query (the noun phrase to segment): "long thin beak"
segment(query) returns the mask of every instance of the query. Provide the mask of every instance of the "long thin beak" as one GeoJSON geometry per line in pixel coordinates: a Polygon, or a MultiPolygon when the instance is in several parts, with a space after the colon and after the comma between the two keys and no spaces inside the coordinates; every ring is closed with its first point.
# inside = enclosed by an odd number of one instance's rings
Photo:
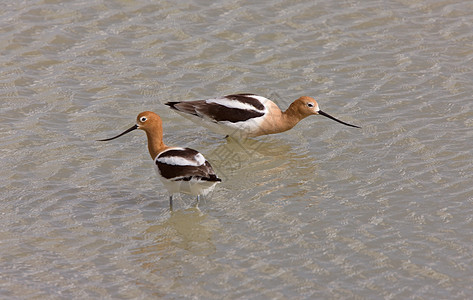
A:
{"type": "Polygon", "coordinates": [[[122,133],[114,137],[105,139],[97,140],[98,141],[109,141],[115,139],[132,131],[138,129],[138,125],[135,124],[135,125],[128,129],[122,133]]]}
{"type": "Polygon", "coordinates": [[[335,121],[345,125],[348,126],[357,128],[361,128],[361,127],[347,123],[343,122],[344,121],[339,120],[332,116],[320,110],[319,109],[318,114],[319,114],[331,119],[335,121]]]}

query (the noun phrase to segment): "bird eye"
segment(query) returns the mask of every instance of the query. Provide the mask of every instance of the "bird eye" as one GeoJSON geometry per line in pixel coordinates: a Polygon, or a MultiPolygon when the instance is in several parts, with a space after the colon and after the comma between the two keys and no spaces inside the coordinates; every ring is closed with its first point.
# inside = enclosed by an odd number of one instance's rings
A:
{"type": "Polygon", "coordinates": [[[309,102],[308,104],[307,102],[307,106],[310,108],[314,107],[314,104],[309,102]]]}
{"type": "Polygon", "coordinates": [[[143,116],[143,117],[140,118],[140,122],[144,122],[147,121],[147,118],[143,116]]]}

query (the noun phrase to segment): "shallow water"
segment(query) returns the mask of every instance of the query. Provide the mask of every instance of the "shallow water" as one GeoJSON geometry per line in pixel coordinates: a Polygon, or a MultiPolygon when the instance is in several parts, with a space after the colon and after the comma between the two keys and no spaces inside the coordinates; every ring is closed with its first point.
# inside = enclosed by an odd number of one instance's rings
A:
{"type": "Polygon", "coordinates": [[[0,98],[0,156],[2,189],[0,207],[0,295],[4,298],[175,298],[226,299],[305,298],[465,299],[473,297],[472,253],[473,179],[473,87],[473,4],[466,1],[280,1],[257,3],[249,1],[158,1],[29,1],[4,3],[0,21],[0,98]],[[364,129],[349,128],[321,116],[307,118],[290,132],[246,141],[225,140],[170,111],[164,101],[203,99],[238,92],[250,92],[269,97],[284,108],[301,95],[315,96],[322,110],[364,129]],[[166,192],[155,176],[143,132],[135,132],[107,144],[94,141],[120,133],[134,124],[136,115],[143,110],[153,110],[163,117],[167,144],[196,148],[204,154],[224,180],[200,205],[200,211],[190,207],[193,199],[183,196],[175,213],[169,212],[166,192]]]}

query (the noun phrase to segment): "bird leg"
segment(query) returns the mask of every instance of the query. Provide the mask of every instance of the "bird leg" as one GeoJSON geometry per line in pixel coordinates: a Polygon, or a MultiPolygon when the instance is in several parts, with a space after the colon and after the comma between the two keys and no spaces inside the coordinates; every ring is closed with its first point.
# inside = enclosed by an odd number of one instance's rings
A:
{"type": "Polygon", "coordinates": [[[200,195],[197,195],[196,204],[195,202],[195,207],[198,208],[199,203],[200,199],[200,195]]]}

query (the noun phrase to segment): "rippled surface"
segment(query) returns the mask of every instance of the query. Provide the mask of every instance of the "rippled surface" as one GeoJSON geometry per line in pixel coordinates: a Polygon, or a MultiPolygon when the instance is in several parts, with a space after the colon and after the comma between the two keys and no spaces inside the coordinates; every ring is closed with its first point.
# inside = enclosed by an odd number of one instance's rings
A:
{"type": "Polygon", "coordinates": [[[173,298],[194,297],[203,299],[306,298],[464,299],[472,297],[473,135],[472,66],[473,54],[473,5],[467,1],[300,1],[285,0],[260,3],[248,1],[157,1],[29,1],[4,3],[0,21],[0,98],[0,154],[2,191],[0,205],[0,295],[4,298],[173,298]],[[166,110],[165,101],[201,99],[238,92],[252,92],[272,98],[283,108],[302,94],[316,97],[323,110],[343,120],[362,126],[362,130],[346,127],[322,117],[309,117],[290,132],[243,142],[227,141],[166,110]],[[193,199],[183,196],[178,211],[169,213],[166,193],[156,178],[145,145],[145,136],[141,131],[104,144],[93,140],[115,135],[134,124],[135,116],[142,110],[154,110],[164,118],[167,144],[194,147],[206,155],[224,181],[198,209],[188,208],[193,199]]]}

